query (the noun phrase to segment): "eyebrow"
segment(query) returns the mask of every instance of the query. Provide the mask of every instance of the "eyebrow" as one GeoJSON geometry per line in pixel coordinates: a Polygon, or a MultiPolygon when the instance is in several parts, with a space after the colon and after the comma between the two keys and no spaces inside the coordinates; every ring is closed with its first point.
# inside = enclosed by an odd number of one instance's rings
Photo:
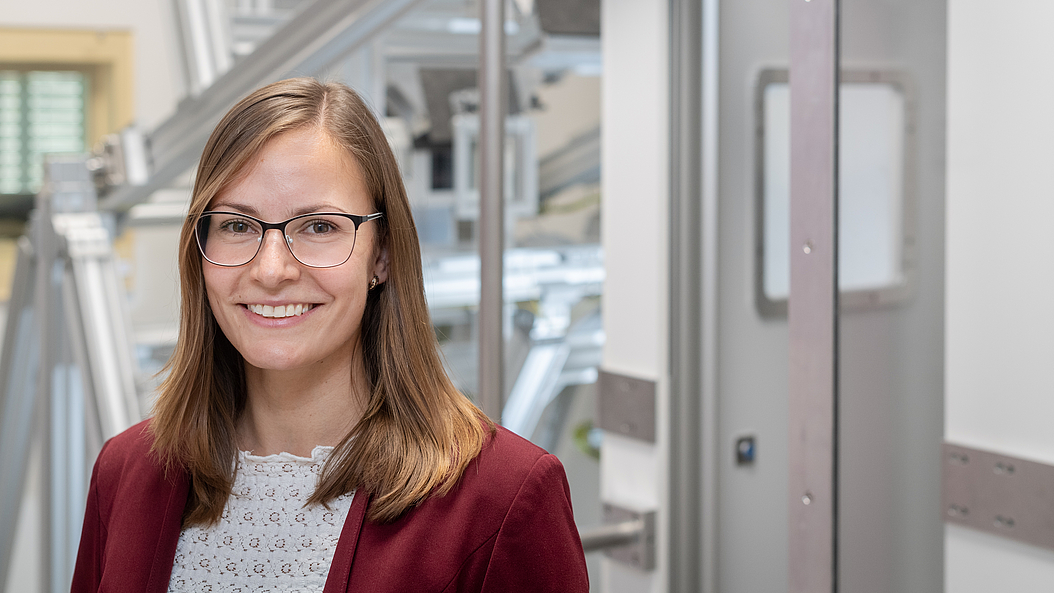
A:
{"type": "MultiPolygon", "coordinates": [[[[227,209],[261,218],[261,213],[256,207],[251,205],[242,203],[225,201],[220,201],[210,209],[215,211],[218,210],[227,209]]],[[[292,211],[292,216],[321,212],[335,212],[344,213],[343,209],[324,203],[319,204],[313,204],[300,207],[292,211]]]]}

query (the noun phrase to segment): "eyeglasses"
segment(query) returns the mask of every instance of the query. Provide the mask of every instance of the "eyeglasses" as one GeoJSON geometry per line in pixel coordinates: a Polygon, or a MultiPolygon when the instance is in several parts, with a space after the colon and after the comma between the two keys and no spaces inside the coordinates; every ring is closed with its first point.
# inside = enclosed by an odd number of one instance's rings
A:
{"type": "Polygon", "coordinates": [[[360,215],[340,213],[314,213],[297,216],[283,222],[271,223],[240,213],[216,211],[208,211],[201,214],[195,226],[195,233],[198,246],[204,258],[215,265],[230,267],[245,265],[252,261],[260,250],[265,233],[272,229],[280,231],[290,252],[297,261],[309,267],[324,268],[339,266],[349,259],[354,249],[358,228],[362,223],[383,218],[383,213],[360,215]]]}

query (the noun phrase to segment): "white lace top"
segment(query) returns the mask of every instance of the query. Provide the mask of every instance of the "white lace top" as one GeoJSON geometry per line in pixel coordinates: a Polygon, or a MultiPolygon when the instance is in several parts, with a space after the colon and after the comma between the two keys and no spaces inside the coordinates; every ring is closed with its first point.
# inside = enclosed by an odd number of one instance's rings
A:
{"type": "Polygon", "coordinates": [[[232,492],[218,524],[210,527],[197,526],[186,528],[180,534],[168,590],[172,592],[206,592],[259,593],[275,591],[292,592],[317,592],[323,589],[343,524],[353,498],[353,493],[344,495],[329,503],[330,510],[320,505],[303,506],[316,487],[319,471],[333,448],[317,446],[310,459],[286,453],[259,457],[241,451],[232,492]]]}

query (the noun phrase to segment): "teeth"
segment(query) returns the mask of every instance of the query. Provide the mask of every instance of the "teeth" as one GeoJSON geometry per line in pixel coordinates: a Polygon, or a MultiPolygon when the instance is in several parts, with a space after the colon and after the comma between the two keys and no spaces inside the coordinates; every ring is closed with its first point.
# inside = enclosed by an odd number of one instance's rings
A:
{"type": "Polygon", "coordinates": [[[275,306],[258,304],[246,305],[250,311],[267,318],[280,318],[294,316],[298,316],[310,310],[314,306],[309,304],[292,304],[275,306]]]}

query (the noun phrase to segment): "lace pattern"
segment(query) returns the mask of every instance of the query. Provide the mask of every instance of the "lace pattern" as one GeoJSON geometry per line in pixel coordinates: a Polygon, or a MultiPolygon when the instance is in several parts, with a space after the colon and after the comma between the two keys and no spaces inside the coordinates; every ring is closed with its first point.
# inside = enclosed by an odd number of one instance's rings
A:
{"type": "Polygon", "coordinates": [[[267,456],[255,456],[245,452],[239,453],[239,464],[231,494],[218,524],[210,527],[195,526],[184,529],[180,535],[168,591],[173,592],[230,592],[234,593],[284,591],[301,592],[322,591],[342,527],[353,498],[353,493],[344,495],[329,503],[329,509],[319,505],[303,506],[316,487],[319,471],[333,448],[319,446],[314,449],[311,458],[298,457],[287,453],[267,456]]]}

